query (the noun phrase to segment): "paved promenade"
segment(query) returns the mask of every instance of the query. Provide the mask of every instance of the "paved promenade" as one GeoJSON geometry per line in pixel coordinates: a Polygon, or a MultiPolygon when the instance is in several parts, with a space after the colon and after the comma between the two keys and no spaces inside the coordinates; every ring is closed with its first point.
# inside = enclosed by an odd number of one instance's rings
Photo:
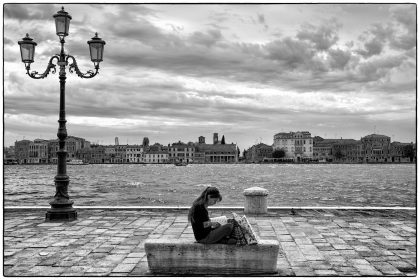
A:
{"type": "MultiPolygon", "coordinates": [[[[4,257],[3,276],[150,276],[144,249],[144,243],[147,238],[180,238],[194,241],[191,227],[187,222],[187,210],[102,210],[78,209],[78,220],[71,222],[48,223],[44,221],[45,210],[10,210],[4,209],[4,257]]],[[[416,212],[412,210],[313,210],[295,210],[295,215],[288,210],[274,210],[263,216],[247,215],[252,225],[261,239],[277,239],[280,243],[280,250],[277,264],[279,276],[416,276],[416,212]]],[[[210,211],[213,216],[231,213],[227,210],[214,209],[210,211]]],[[[243,214],[240,209],[236,213],[243,214]]]]}

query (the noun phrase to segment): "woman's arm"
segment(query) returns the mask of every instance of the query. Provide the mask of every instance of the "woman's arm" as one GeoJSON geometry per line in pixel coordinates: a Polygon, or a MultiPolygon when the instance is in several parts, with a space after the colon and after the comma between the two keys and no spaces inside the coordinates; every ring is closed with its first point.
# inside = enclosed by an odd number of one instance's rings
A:
{"type": "Polygon", "coordinates": [[[198,223],[202,223],[203,227],[206,228],[211,227],[216,228],[221,225],[220,224],[216,222],[211,222],[209,218],[208,213],[204,207],[204,206],[197,205],[196,204],[195,209],[193,216],[193,219],[198,223]]]}
{"type": "Polygon", "coordinates": [[[216,228],[220,226],[220,223],[216,222],[206,221],[207,222],[203,222],[203,224],[204,228],[211,227],[216,228]]]}

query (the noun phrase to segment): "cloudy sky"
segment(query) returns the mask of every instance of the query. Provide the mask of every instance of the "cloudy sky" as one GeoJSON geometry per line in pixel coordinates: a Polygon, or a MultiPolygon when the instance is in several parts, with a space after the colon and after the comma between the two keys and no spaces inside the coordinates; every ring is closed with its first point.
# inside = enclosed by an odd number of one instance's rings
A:
{"type": "MultiPolygon", "coordinates": [[[[410,142],[416,139],[416,7],[412,4],[181,4],[174,5],[152,4],[65,4],[65,9],[72,17],[69,35],[66,39],[66,52],[76,57],[79,67],[85,72],[93,68],[90,61],[87,42],[97,32],[106,42],[104,56],[99,75],[91,79],[82,79],[71,73],[67,73],[66,94],[67,129],[69,135],[79,136],[98,144],[113,144],[116,136],[121,144],[139,144],[146,135],[152,143],[158,142],[165,145],[179,141],[196,141],[203,135],[210,144],[214,132],[224,135],[228,143],[237,143],[241,151],[258,142],[272,145],[274,133],[307,130],[314,136],[358,139],[374,132],[390,136],[393,141],[410,142]]],[[[28,78],[20,58],[18,42],[28,33],[38,44],[31,70],[43,72],[50,57],[60,51],[52,15],[62,8],[59,4],[5,4],[4,10],[4,146],[13,145],[16,140],[55,139],[58,127],[59,89],[58,72],[40,80],[28,78]]]]}

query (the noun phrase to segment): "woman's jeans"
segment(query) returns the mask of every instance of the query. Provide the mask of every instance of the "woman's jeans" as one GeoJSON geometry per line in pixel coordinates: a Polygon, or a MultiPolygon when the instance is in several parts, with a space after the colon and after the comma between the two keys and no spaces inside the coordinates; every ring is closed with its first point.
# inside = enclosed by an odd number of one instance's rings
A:
{"type": "Polygon", "coordinates": [[[200,243],[211,244],[216,243],[225,237],[230,235],[232,231],[233,227],[233,224],[228,223],[226,224],[221,226],[217,228],[212,230],[205,238],[198,241],[200,243]]]}

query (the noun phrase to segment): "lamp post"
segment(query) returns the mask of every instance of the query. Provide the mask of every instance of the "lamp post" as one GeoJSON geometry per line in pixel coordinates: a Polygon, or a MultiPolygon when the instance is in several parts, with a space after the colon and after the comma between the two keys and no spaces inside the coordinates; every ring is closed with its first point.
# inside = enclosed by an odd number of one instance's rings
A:
{"type": "Polygon", "coordinates": [[[51,71],[54,75],[56,71],[56,65],[52,62],[56,60],[59,67],[60,97],[59,112],[59,126],[57,136],[59,140],[59,149],[57,152],[57,174],[54,179],[56,190],[54,197],[50,202],[51,208],[47,210],[46,217],[47,221],[65,220],[70,221],[77,219],[77,211],[72,207],[73,201],[69,199],[68,191],[69,177],[66,173],[66,167],[67,153],[65,146],[67,135],[65,113],[65,93],[66,71],[66,66],[69,65],[69,72],[73,74],[74,70],[78,76],[82,78],[92,78],[98,74],[99,64],[102,60],[105,41],[98,37],[97,33],[88,43],[90,51],[91,61],[94,63],[95,71],[89,70],[84,74],[79,70],[75,57],[64,52],[65,37],[69,35],[69,28],[71,17],[62,6],[62,10],[57,12],[54,16],[56,28],[56,34],[58,35],[61,45],[61,52],[51,57],[44,73],[40,74],[35,71],[29,72],[31,63],[33,63],[36,43],[28,35],[19,42],[22,61],[25,64],[26,72],[32,79],[44,79],[51,71]],[[72,63],[69,63],[70,58],[72,63]]]}

